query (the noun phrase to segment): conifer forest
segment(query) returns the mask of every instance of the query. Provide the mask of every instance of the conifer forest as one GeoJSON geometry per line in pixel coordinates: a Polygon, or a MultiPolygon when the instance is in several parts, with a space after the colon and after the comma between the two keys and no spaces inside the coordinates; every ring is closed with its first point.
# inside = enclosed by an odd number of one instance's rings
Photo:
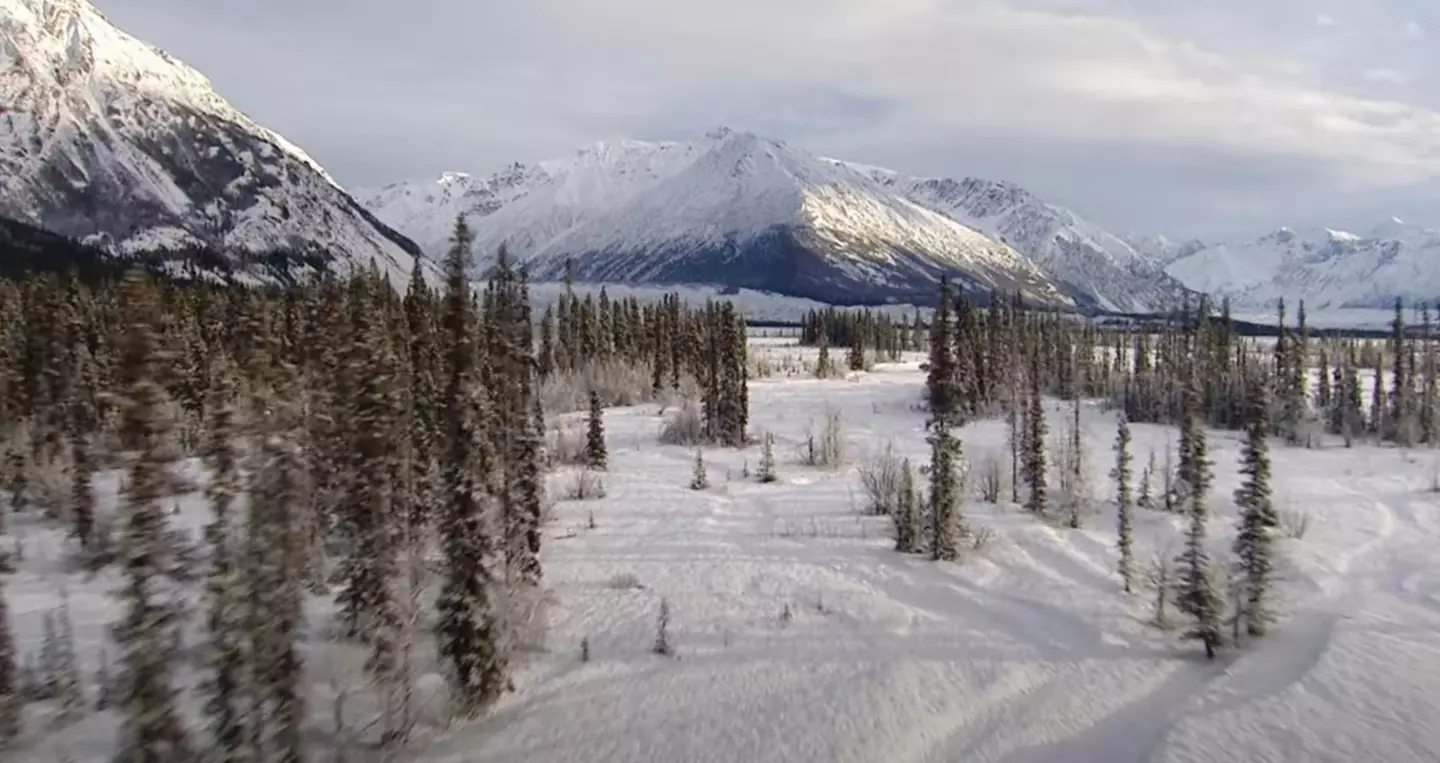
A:
{"type": "MultiPolygon", "coordinates": [[[[1030,309],[1016,296],[963,292],[942,280],[933,310],[830,309],[810,311],[796,332],[755,330],[729,301],[688,304],[675,293],[644,301],[569,282],[554,303],[536,305],[525,272],[501,250],[485,281],[472,284],[470,232],[457,221],[441,280],[427,282],[419,268],[403,290],[372,269],[265,291],[131,274],[36,273],[0,282],[0,409],[4,440],[0,620],[0,743],[31,758],[125,763],[575,759],[800,760],[821,726],[765,716],[795,698],[756,689],[773,678],[810,692],[803,671],[847,664],[814,711],[865,717],[849,703],[896,702],[872,739],[892,750],[906,729],[938,722],[909,697],[930,690],[962,717],[981,717],[976,663],[1080,665],[1097,660],[1170,665],[1173,704],[1127,711],[1134,737],[1058,741],[1068,759],[1144,759],[1147,732],[1207,689],[1207,664],[1280,665],[1302,625],[1352,610],[1389,553],[1404,559],[1410,576],[1384,594],[1423,607],[1406,587],[1427,582],[1424,538],[1364,540],[1358,504],[1423,529],[1440,493],[1437,351],[1429,309],[1397,305],[1388,340],[1312,336],[1302,306],[1277,313],[1278,339],[1240,336],[1225,307],[1202,302],[1138,329],[1030,309]],[[656,731],[682,708],[710,707],[712,691],[750,698],[762,709],[689,722],[687,735],[656,731]],[[770,752],[718,742],[737,728],[803,729],[770,752]],[[1355,485],[1377,478],[1410,498],[1362,499],[1355,485]],[[941,666],[922,676],[905,673],[915,660],[941,666]]],[[[1113,679],[1077,671],[1054,679],[1070,697],[1113,679]]]]}

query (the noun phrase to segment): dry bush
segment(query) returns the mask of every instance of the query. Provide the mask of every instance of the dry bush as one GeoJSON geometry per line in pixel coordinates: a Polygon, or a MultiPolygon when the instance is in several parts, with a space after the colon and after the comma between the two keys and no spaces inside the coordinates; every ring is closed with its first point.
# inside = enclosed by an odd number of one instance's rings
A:
{"type": "Polygon", "coordinates": [[[548,466],[565,465],[581,465],[585,463],[585,449],[586,439],[585,434],[579,427],[568,427],[556,425],[551,427],[546,439],[546,462],[548,466]]]}
{"type": "Polygon", "coordinates": [[[679,408],[666,417],[659,436],[659,442],[668,445],[680,445],[694,448],[704,443],[704,421],[699,407],[691,401],[687,401],[679,408]]]}
{"type": "Polygon", "coordinates": [[[1278,528],[1284,536],[1294,539],[1303,539],[1307,532],[1310,525],[1311,515],[1307,512],[1296,509],[1282,509],[1277,512],[1278,528]]]}
{"type": "Polygon", "coordinates": [[[858,467],[859,478],[868,499],[870,512],[877,515],[890,515],[900,505],[904,475],[902,460],[895,454],[893,442],[887,442],[882,451],[863,460],[858,467]]]}
{"type": "Polygon", "coordinates": [[[982,552],[992,545],[996,538],[996,533],[989,527],[985,526],[981,526],[972,530],[971,539],[972,547],[975,552],[982,552]]]}
{"type": "Polygon", "coordinates": [[[992,451],[987,451],[980,454],[975,463],[977,478],[975,482],[979,494],[982,501],[995,504],[999,503],[1005,481],[1004,466],[1002,455],[992,451]]]}
{"type": "Polygon", "coordinates": [[[817,439],[812,430],[807,432],[803,461],[807,465],[833,470],[840,468],[844,464],[846,456],[842,417],[839,410],[827,404],[825,408],[825,424],[817,439]]]}
{"type": "Polygon", "coordinates": [[[587,410],[590,390],[595,390],[605,407],[635,405],[650,400],[653,392],[651,367],[648,363],[632,364],[616,361],[607,361],[589,364],[573,371],[554,373],[542,383],[540,393],[543,409],[550,414],[587,410]]]}
{"type": "Polygon", "coordinates": [[[607,584],[608,588],[619,590],[643,590],[647,587],[639,580],[638,576],[633,573],[625,572],[627,573],[618,573],[611,577],[607,584]]]}
{"type": "Polygon", "coordinates": [[[496,603],[500,621],[501,648],[510,653],[544,651],[544,645],[549,599],[546,591],[541,587],[519,584],[498,586],[496,603]]]}
{"type": "Polygon", "coordinates": [[[600,474],[590,469],[578,469],[574,471],[572,480],[567,484],[564,496],[566,500],[591,500],[604,498],[606,494],[606,489],[600,474]]]}

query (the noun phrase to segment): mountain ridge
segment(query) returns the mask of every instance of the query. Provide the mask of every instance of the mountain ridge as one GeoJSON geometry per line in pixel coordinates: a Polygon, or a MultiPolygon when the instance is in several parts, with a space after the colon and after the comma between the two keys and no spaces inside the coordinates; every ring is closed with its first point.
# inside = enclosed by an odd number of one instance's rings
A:
{"type": "MultiPolygon", "coordinates": [[[[293,252],[296,269],[312,269],[314,263],[343,270],[373,263],[394,282],[404,283],[421,250],[358,203],[314,159],[274,131],[260,125],[222,98],[204,75],[164,51],[121,30],[86,0],[0,0],[0,101],[7,105],[0,117],[0,214],[119,254],[200,248],[237,253],[237,263],[250,253],[293,252]]],[[[252,278],[267,281],[269,274],[257,270],[252,278]]]]}
{"type": "Polygon", "coordinates": [[[1389,308],[1398,299],[1410,304],[1440,301],[1440,231],[1392,218],[1360,233],[1321,226],[1281,227],[1260,236],[1213,243],[1166,262],[1167,272],[1190,287],[1230,301],[1238,308],[1271,308],[1282,298],[1292,303],[1302,300],[1311,308],[1389,308]]]}
{"type": "MultiPolygon", "coordinates": [[[[877,282],[888,297],[933,300],[933,281],[950,266],[977,291],[1018,287],[1053,305],[1105,310],[1165,309],[1177,304],[1187,291],[1123,242],[1065,209],[1047,205],[1022,190],[1015,197],[1027,205],[1022,221],[1013,215],[994,227],[965,204],[921,192],[931,179],[910,177],[881,168],[817,156],[748,132],[721,127],[694,141],[623,141],[593,144],[567,157],[511,166],[487,178],[454,171],[435,179],[401,181],[355,195],[382,220],[415,239],[432,256],[444,251],[456,214],[465,213],[476,235],[476,253],[483,258],[504,242],[539,275],[556,273],[568,259],[591,273],[615,279],[727,278],[725,271],[738,269],[747,242],[759,242],[748,251],[768,267],[804,271],[807,283],[823,263],[835,272],[826,277],[855,286],[832,289],[831,298],[861,298],[864,278],[877,282]],[[1066,260],[1092,259],[1065,271],[1066,260]],[[1047,240],[1058,236],[1064,242],[1047,249],[1047,240]],[[688,255],[693,273],[678,265],[688,255]]],[[[764,289],[767,281],[752,262],[750,272],[726,279],[733,287],[764,289]]],[[[795,289],[784,271],[767,285],[795,289]]],[[[813,282],[804,296],[818,298],[826,289],[813,282]]]]}

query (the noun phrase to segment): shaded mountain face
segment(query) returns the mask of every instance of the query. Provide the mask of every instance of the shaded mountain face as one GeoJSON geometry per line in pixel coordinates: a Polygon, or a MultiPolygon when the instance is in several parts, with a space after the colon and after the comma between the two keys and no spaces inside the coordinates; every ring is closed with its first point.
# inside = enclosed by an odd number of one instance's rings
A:
{"type": "Polygon", "coordinates": [[[595,145],[568,157],[528,166],[516,165],[488,179],[451,173],[439,179],[397,183],[356,196],[383,220],[416,239],[432,255],[443,253],[456,214],[465,214],[474,231],[480,268],[502,243],[528,266],[534,278],[560,278],[569,262],[577,279],[628,283],[709,284],[774,292],[839,304],[932,301],[942,275],[978,296],[994,290],[1018,290],[1035,303],[1061,308],[1098,306],[1092,295],[1050,275],[1019,251],[912,199],[868,173],[749,133],[722,129],[691,143],[630,141],[595,145]]]}
{"type": "MultiPolygon", "coordinates": [[[[167,54],[115,28],[86,0],[0,0],[0,214],[121,254],[171,249],[205,249],[232,254],[242,269],[259,253],[285,251],[295,268],[309,270],[317,266],[339,270],[374,264],[394,282],[404,283],[420,248],[375,218],[302,151],[230,106],[202,75],[167,54]]],[[[252,280],[272,281],[272,274],[264,269],[251,272],[252,280]]]]}
{"type": "Polygon", "coordinates": [[[1311,308],[1390,308],[1397,298],[1409,304],[1440,301],[1440,232],[1394,220],[1360,234],[1325,228],[1301,229],[1281,228],[1258,238],[1208,245],[1178,257],[1167,265],[1167,272],[1194,289],[1232,300],[1234,306],[1251,309],[1273,308],[1281,297],[1292,304],[1302,300],[1311,308]]]}
{"type": "Polygon", "coordinates": [[[884,169],[868,168],[868,172],[880,182],[899,191],[906,198],[1009,245],[1024,254],[1050,276],[1091,297],[1104,310],[1124,312],[1156,312],[1179,306],[1194,295],[1174,278],[1166,274],[1154,257],[1144,254],[1123,239],[1061,207],[1045,203],[1024,189],[1005,183],[975,178],[961,179],[907,177],[884,169]]]}

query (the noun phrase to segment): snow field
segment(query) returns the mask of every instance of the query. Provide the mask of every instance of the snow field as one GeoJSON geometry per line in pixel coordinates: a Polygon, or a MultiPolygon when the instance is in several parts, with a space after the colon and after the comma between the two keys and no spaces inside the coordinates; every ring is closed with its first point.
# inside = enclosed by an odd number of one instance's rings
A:
{"type": "MultiPolygon", "coordinates": [[[[694,449],[657,444],[665,413],[653,404],[605,411],[610,466],[600,500],[557,500],[544,549],[549,621],[544,650],[527,654],[512,693],[486,721],[421,738],[411,758],[428,763],[691,762],[999,761],[1043,763],[1158,761],[1435,761],[1440,754],[1440,578],[1440,494],[1429,492],[1438,463],[1434,452],[1375,447],[1273,448],[1274,491],[1282,511],[1309,518],[1301,537],[1280,540],[1281,623],[1268,637],[1206,664],[1198,646],[1151,625],[1153,591],[1124,595],[1114,570],[1113,414],[1089,403],[1081,411],[1095,509],[1080,530],[1052,526],[1010,504],[990,505],[975,499],[976,467],[991,456],[1007,458],[1003,421],[978,421],[961,431],[972,473],[966,520],[990,539],[956,565],[895,553],[888,519],[869,515],[856,466],[889,444],[919,467],[928,461],[919,402],[924,378],[917,357],[838,380],[779,375],[750,383],[751,433],[774,433],[779,481],[764,485],[741,475],[758,467],[761,449],[704,448],[710,488],[691,491],[694,449]],[[828,407],[840,411],[848,462],[834,471],[802,465],[801,452],[808,429],[820,434],[828,407]],[[668,602],[674,658],[652,653],[661,600],[668,602]]],[[[84,663],[93,670],[113,618],[107,583],[65,570],[59,532],[17,518],[6,546],[22,538],[27,554],[7,593],[23,652],[38,650],[43,614],[67,590],[84,663]]],[[[1215,560],[1227,559],[1236,511],[1230,496],[1239,482],[1237,433],[1211,433],[1215,477],[1210,532],[1215,560]]],[[[101,714],[51,733],[27,748],[21,759],[91,761],[109,757],[112,721],[101,714]]],[[[1136,560],[1179,551],[1180,517],[1136,510],[1136,560]]],[[[327,725],[327,671],[338,670],[322,638],[324,604],[318,600],[309,649],[316,731],[327,725]]],[[[1136,479],[1152,453],[1161,466],[1173,428],[1133,424],[1136,479]]],[[[786,369],[815,353],[773,338],[755,341],[755,353],[786,369]]],[[[209,514],[194,493],[181,499],[173,523],[198,530],[209,514]]],[[[1072,412],[1057,400],[1051,411],[1051,438],[1058,438],[1072,412]]],[[[112,506],[118,477],[111,472],[96,484],[102,503],[112,506]]],[[[550,479],[557,499],[575,474],[564,467],[550,479]]],[[[566,414],[551,424],[583,431],[583,414],[566,414]]],[[[31,727],[42,726],[44,708],[30,706],[31,727]]]]}

